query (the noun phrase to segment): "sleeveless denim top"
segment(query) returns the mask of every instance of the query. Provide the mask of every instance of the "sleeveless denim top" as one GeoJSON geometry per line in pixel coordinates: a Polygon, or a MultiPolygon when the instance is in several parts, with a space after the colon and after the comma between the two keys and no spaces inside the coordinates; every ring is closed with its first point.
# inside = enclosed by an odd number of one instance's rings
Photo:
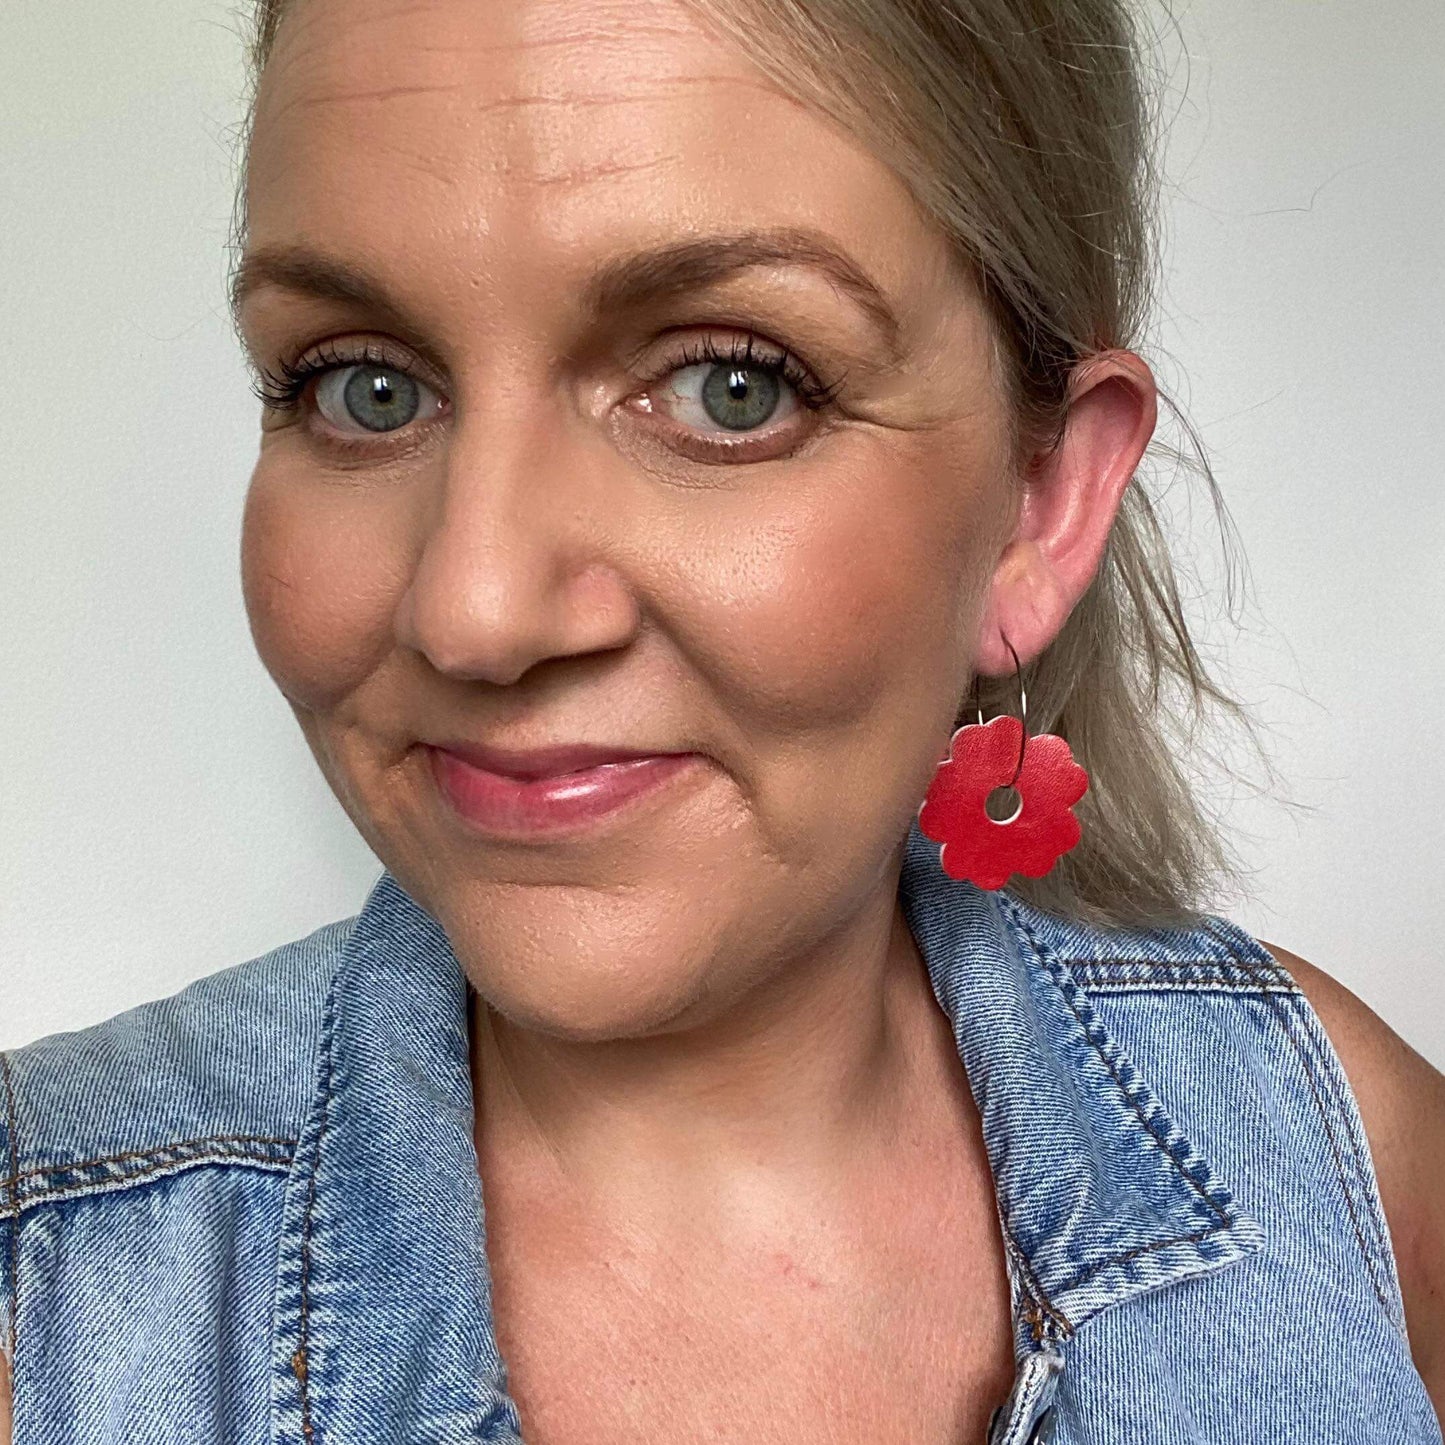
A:
{"type": "MultiPolygon", "coordinates": [[[[14,1377],[14,1445],[441,1445],[525,1440],[493,1329],[468,1058],[468,984],[440,926],[384,871],[359,914],[90,1028],[50,1036],[2,1056],[0,1276],[14,1377]]],[[[899,893],[981,1113],[1013,1295],[1016,1381],[990,1424],[989,1445],[1278,1445],[1442,1445],[1440,1426],[1409,1351],[1394,1256],[1356,1103],[1328,1038],[1295,981],[1255,940],[1221,918],[1196,929],[1093,929],[949,879],[914,823],[899,893]]]]}

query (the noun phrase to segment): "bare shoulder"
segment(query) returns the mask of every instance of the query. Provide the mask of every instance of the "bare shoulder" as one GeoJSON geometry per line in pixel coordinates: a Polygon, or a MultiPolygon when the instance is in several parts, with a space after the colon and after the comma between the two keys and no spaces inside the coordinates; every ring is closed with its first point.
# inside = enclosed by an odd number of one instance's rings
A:
{"type": "Polygon", "coordinates": [[[1370,1146],[1399,1271],[1413,1356],[1439,1415],[1445,1420],[1445,1191],[1439,1187],[1445,1176],[1445,1076],[1401,1038],[1369,1006],[1325,971],[1281,947],[1263,944],[1297,981],[1316,1013],[1338,1055],[1356,1099],[1370,1146]]]}

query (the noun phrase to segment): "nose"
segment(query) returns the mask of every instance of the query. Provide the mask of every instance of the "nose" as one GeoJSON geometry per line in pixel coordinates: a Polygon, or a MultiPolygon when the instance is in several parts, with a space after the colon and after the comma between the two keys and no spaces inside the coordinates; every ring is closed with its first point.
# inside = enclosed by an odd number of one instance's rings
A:
{"type": "Polygon", "coordinates": [[[618,458],[596,441],[568,433],[553,411],[550,425],[508,426],[480,420],[468,430],[455,428],[436,485],[426,494],[421,546],[395,616],[396,637],[446,675],[504,685],[515,682],[539,661],[614,649],[625,645],[637,629],[640,608],[620,562],[635,526],[617,474],[618,458]]]}

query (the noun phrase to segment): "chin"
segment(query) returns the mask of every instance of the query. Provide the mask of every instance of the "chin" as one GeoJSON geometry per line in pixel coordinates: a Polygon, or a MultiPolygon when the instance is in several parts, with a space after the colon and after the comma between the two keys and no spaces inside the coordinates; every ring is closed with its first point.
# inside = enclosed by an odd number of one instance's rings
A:
{"type": "Polygon", "coordinates": [[[641,975],[635,956],[624,966],[609,969],[601,960],[596,971],[574,967],[553,971],[552,976],[523,980],[480,977],[464,964],[470,980],[485,1003],[516,1027],[571,1043],[602,1042],[645,1037],[667,1032],[694,1014],[708,992],[700,981],[641,975]]]}
{"type": "Polygon", "coordinates": [[[579,908],[574,899],[564,918],[547,919],[530,910],[527,919],[504,920],[494,908],[484,929],[443,923],[465,975],[486,1004],[516,1026],[572,1042],[597,1042],[662,1033],[701,1014],[705,1001],[715,1002],[716,953],[697,932],[681,938],[669,929],[639,929],[635,897],[613,901],[629,912],[625,926],[612,933],[592,910],[579,908]]]}

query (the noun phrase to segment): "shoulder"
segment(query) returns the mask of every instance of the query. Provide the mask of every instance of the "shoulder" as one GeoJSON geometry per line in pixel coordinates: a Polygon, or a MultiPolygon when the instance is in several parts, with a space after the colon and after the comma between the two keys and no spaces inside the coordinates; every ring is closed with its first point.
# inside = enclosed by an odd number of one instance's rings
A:
{"type": "Polygon", "coordinates": [[[354,918],[331,923],[255,958],[203,977],[174,995],[142,1004],[84,1029],[52,1034],[0,1055],[0,1155],[16,1181],[0,1212],[11,1216],[44,1199],[113,1187],[160,1169],[202,1160],[287,1152],[304,1117],[329,984],[355,923],[354,918]]]}
{"type": "Polygon", "coordinates": [[[1412,1352],[1438,1412],[1445,1418],[1445,1193],[1438,1185],[1445,1176],[1445,1077],[1396,1033],[1357,996],[1322,969],[1275,944],[1263,944],[1299,985],[1332,1043],[1355,1096],[1370,1147],[1399,1272],[1412,1352]]]}

